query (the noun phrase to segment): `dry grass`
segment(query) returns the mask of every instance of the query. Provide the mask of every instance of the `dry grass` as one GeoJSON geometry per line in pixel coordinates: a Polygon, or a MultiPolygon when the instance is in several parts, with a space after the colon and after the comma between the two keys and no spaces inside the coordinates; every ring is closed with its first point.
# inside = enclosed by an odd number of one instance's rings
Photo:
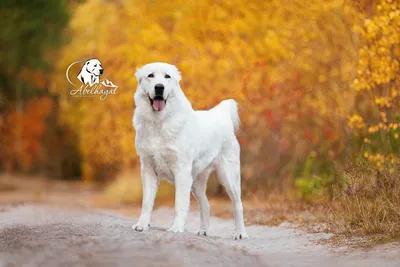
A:
{"type": "Polygon", "coordinates": [[[333,213],[329,218],[329,223],[333,225],[337,232],[353,235],[360,235],[372,237],[376,241],[399,237],[400,233],[400,171],[393,169],[392,171],[386,170],[379,172],[364,162],[362,162],[357,165],[350,165],[346,170],[343,187],[336,187],[334,191],[335,196],[330,207],[333,213]]]}
{"type": "MultiPolygon", "coordinates": [[[[389,168],[379,172],[367,162],[360,161],[355,164],[349,164],[345,170],[341,186],[334,187],[334,196],[331,201],[323,195],[316,193],[312,202],[301,201],[295,193],[284,196],[271,194],[265,199],[254,199],[249,202],[245,202],[245,215],[248,224],[277,225],[285,221],[293,223],[310,232],[322,232],[336,234],[328,241],[332,245],[346,245],[355,247],[368,246],[378,243],[400,239],[400,165],[390,171],[389,168]]],[[[213,213],[217,216],[229,216],[226,206],[225,209],[218,208],[213,213]]]]}
{"type": "MultiPolygon", "coordinates": [[[[104,195],[107,200],[120,203],[129,204],[140,204],[142,200],[142,186],[139,168],[134,170],[126,170],[120,173],[112,183],[108,185],[105,191],[104,195]]],[[[171,199],[174,195],[174,186],[165,181],[161,181],[158,191],[157,195],[157,199],[162,201],[171,199]]]]}
{"type": "MultiPolygon", "coordinates": [[[[249,225],[255,225],[253,224],[261,225],[276,226],[284,222],[294,223],[297,225],[307,222],[313,222],[317,220],[316,214],[320,212],[322,213],[325,207],[321,205],[312,205],[304,201],[300,201],[294,194],[275,194],[271,193],[268,197],[247,199],[243,201],[245,222],[249,225]]],[[[212,198],[210,199],[211,207],[211,215],[224,218],[232,218],[232,209],[231,202],[226,195],[224,197],[212,198]]]]}

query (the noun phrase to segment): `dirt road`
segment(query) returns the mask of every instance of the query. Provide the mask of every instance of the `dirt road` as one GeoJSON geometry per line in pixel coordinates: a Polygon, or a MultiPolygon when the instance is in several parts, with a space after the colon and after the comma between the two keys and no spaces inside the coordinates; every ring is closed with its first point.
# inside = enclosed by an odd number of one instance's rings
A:
{"type": "Polygon", "coordinates": [[[208,237],[195,235],[199,221],[198,215],[192,213],[189,218],[188,231],[182,234],[173,234],[165,231],[173,220],[173,210],[166,208],[160,208],[155,211],[153,219],[154,225],[149,232],[139,233],[132,230],[131,226],[137,219],[106,211],[56,205],[33,204],[17,205],[3,205],[0,209],[0,267],[13,266],[169,266],[328,266],[400,266],[400,245],[396,243],[382,245],[367,251],[351,251],[347,248],[330,249],[316,242],[330,236],[326,234],[307,234],[283,224],[277,227],[247,226],[250,240],[238,241],[231,240],[234,222],[213,217],[211,221],[211,228],[208,237]]]}

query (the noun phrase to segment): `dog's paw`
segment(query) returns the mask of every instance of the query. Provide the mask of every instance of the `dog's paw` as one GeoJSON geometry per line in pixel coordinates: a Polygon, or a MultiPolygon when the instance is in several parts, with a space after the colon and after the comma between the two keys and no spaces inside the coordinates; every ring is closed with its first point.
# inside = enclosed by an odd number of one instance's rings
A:
{"type": "Polygon", "coordinates": [[[177,233],[182,233],[184,232],[184,228],[182,227],[172,226],[171,228],[166,231],[170,232],[177,233]]]}
{"type": "Polygon", "coordinates": [[[235,239],[233,240],[245,239],[249,239],[248,235],[244,232],[240,233],[239,231],[239,233],[235,233],[233,237],[235,239]]]}
{"type": "Polygon", "coordinates": [[[133,224],[132,229],[134,229],[136,231],[141,232],[146,231],[148,230],[150,225],[144,226],[138,223],[134,225],[133,224]]]}
{"type": "Polygon", "coordinates": [[[207,234],[205,230],[199,230],[197,234],[197,235],[202,236],[207,236],[207,234]]]}

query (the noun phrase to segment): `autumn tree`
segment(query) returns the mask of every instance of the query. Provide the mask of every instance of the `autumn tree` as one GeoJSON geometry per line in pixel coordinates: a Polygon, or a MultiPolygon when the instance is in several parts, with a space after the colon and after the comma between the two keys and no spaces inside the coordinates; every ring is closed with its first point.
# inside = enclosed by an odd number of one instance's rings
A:
{"type": "Polygon", "coordinates": [[[361,13],[358,18],[359,22],[354,29],[362,37],[359,52],[359,58],[357,66],[357,77],[353,80],[353,85],[357,93],[357,110],[349,118],[349,124],[360,141],[360,148],[365,158],[374,164],[376,168],[381,170],[385,167],[389,167],[393,172],[393,167],[400,162],[398,156],[400,142],[399,138],[400,130],[399,103],[400,71],[400,5],[399,1],[383,0],[372,6],[370,13],[361,13]]]}
{"type": "Polygon", "coordinates": [[[46,124],[45,119],[51,110],[52,106],[52,100],[47,95],[49,67],[48,63],[49,49],[60,45],[62,31],[69,18],[65,1],[17,1],[5,0],[0,2],[0,14],[2,25],[0,32],[0,136],[0,166],[9,170],[22,169],[28,170],[43,147],[42,142],[46,124]]]}

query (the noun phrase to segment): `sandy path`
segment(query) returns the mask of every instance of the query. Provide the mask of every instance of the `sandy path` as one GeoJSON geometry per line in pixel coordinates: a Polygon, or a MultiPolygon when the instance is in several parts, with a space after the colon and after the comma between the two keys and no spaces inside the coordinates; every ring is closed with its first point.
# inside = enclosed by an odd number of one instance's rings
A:
{"type": "Polygon", "coordinates": [[[316,241],[330,237],[326,234],[306,234],[283,224],[277,227],[249,226],[247,228],[250,239],[243,241],[235,241],[230,238],[233,231],[233,221],[212,217],[209,237],[195,236],[199,220],[198,216],[192,213],[189,218],[188,232],[181,234],[168,233],[164,230],[172,223],[173,211],[168,208],[156,209],[153,218],[154,225],[149,232],[138,233],[130,228],[137,219],[106,211],[50,205],[29,204],[17,206],[0,206],[0,267],[13,266],[138,266],[244,266],[250,267],[267,266],[400,266],[400,244],[394,243],[379,246],[369,251],[350,251],[346,248],[330,249],[322,245],[317,245],[316,241]]]}

